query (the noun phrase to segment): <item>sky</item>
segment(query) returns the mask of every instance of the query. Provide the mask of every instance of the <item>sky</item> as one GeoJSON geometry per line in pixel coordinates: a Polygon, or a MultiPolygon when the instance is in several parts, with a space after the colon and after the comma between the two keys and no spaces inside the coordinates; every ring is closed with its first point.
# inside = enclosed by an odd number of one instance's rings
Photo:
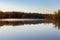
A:
{"type": "Polygon", "coordinates": [[[51,13],[59,9],[60,9],[60,5],[58,4],[60,4],[60,0],[0,0],[0,10],[3,11],[17,11],[28,12],[32,12],[45,13],[51,13]]]}

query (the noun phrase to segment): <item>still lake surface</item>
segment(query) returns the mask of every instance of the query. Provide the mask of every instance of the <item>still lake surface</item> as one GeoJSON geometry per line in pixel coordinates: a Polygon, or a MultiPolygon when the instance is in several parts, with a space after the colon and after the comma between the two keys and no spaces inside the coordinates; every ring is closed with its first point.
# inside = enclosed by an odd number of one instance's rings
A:
{"type": "Polygon", "coordinates": [[[0,22],[0,26],[1,24],[0,29],[0,40],[60,40],[60,26],[58,24],[60,23],[56,23],[51,21],[46,20],[48,21],[44,20],[45,21],[39,20],[41,21],[37,20],[39,21],[35,20],[37,21],[27,21],[29,22],[25,21],[21,22],[22,21],[14,22],[0,22]],[[2,25],[3,25],[3,26],[2,27],[2,25]]]}

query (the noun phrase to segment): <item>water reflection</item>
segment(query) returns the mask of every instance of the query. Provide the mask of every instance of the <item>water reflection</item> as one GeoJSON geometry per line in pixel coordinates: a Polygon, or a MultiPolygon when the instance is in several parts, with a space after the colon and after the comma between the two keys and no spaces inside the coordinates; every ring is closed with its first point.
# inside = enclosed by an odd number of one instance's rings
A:
{"type": "Polygon", "coordinates": [[[53,23],[51,24],[55,25],[55,29],[57,26],[59,30],[60,28],[60,21],[58,20],[37,20],[39,21],[36,20],[34,21],[0,21],[0,26],[6,25],[10,25],[15,26],[27,24],[36,24],[47,23],[53,23]]]}
{"type": "Polygon", "coordinates": [[[54,26],[55,24],[55,29],[57,26],[59,30],[60,28],[60,20],[53,20],[52,22],[54,26]]]}

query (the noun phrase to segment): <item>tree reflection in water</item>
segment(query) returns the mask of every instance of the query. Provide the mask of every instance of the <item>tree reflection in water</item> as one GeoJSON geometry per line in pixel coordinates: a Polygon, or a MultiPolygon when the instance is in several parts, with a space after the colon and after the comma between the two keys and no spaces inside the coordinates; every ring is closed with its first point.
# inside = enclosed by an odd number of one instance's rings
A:
{"type": "Polygon", "coordinates": [[[56,29],[57,26],[59,30],[60,28],[60,20],[53,20],[52,24],[53,22],[53,26],[54,24],[56,29]]]}
{"type": "Polygon", "coordinates": [[[0,26],[6,25],[10,25],[15,26],[27,24],[36,24],[47,23],[53,23],[51,24],[55,25],[55,29],[57,26],[59,30],[60,28],[60,20],[37,20],[39,21],[35,20],[37,21],[0,21],[0,26]]]}

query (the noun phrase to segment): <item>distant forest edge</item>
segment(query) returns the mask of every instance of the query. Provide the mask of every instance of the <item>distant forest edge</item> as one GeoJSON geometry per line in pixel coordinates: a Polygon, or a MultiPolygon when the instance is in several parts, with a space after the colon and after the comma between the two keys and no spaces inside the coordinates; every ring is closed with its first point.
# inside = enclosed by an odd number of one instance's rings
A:
{"type": "Polygon", "coordinates": [[[4,12],[0,11],[0,19],[13,18],[18,18],[16,19],[20,18],[18,19],[22,18],[26,18],[37,19],[54,19],[55,20],[60,19],[60,10],[57,11],[59,12],[54,12],[53,14],[49,14],[37,13],[31,13],[19,12],[14,11],[12,12],[4,12]]]}

